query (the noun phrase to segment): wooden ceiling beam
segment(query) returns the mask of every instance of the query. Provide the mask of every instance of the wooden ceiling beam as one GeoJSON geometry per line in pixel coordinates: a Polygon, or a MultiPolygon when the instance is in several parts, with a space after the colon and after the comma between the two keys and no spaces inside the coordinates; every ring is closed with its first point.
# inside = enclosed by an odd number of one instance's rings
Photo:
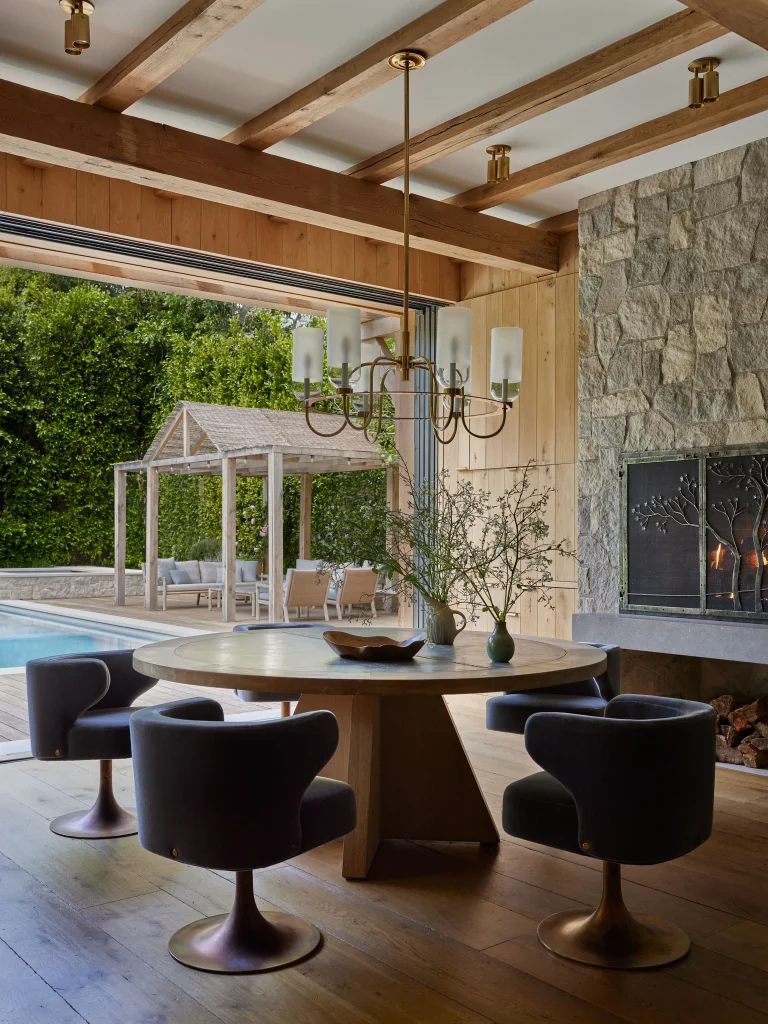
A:
{"type": "Polygon", "coordinates": [[[247,282],[221,281],[181,268],[168,268],[121,261],[117,256],[95,255],[91,252],[72,248],[66,250],[27,243],[18,239],[0,234],[0,264],[62,275],[138,288],[227,302],[232,302],[312,315],[324,315],[329,303],[339,303],[338,297],[319,298],[299,292],[284,293],[247,282]]]}
{"type": "Polygon", "coordinates": [[[654,151],[756,114],[768,110],[768,76],[724,93],[716,103],[705,104],[701,109],[683,108],[601,140],[514,173],[506,181],[478,186],[443,201],[468,210],[481,211],[521,198],[601,169],[654,151]]]}
{"type": "MultiPolygon", "coordinates": [[[[695,12],[682,11],[502,96],[450,119],[411,138],[411,168],[416,168],[504,131],[620,81],[724,35],[727,30],[695,12]]],[[[403,173],[403,146],[399,145],[360,162],[344,172],[352,176],[381,184],[403,173]]]]}
{"type": "Polygon", "coordinates": [[[189,0],[92,86],[79,98],[82,103],[95,104],[121,113],[161,83],[191,59],[262,4],[265,0],[189,0]]]}
{"type": "MultiPolygon", "coordinates": [[[[258,152],[154,122],[84,104],[7,81],[0,81],[0,149],[23,158],[35,159],[185,195],[395,243],[402,241],[402,193],[390,187],[361,182],[338,173],[258,152]]],[[[473,262],[536,273],[548,273],[558,270],[558,237],[496,218],[484,218],[425,197],[413,196],[411,202],[412,247],[473,262]]]]}
{"type": "Polygon", "coordinates": [[[257,115],[225,137],[225,141],[263,150],[290,136],[399,75],[388,63],[388,58],[398,50],[413,49],[422,51],[430,58],[524,6],[532,0],[446,0],[416,19],[262,113],[257,115]]]}
{"type": "Polygon", "coordinates": [[[529,226],[537,229],[559,234],[566,234],[570,232],[578,230],[578,210],[574,209],[530,224],[529,226]]]}
{"type": "Polygon", "coordinates": [[[690,8],[707,16],[727,29],[768,50],[768,0],[680,0],[690,8]]]}

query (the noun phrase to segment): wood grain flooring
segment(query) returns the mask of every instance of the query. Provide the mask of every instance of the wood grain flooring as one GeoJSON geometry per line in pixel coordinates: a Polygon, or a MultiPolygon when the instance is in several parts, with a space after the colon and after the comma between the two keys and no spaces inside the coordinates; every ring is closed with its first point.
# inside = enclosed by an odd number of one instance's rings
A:
{"type": "MultiPolygon", "coordinates": [[[[96,788],[96,764],[22,761],[0,765],[0,1024],[268,1024],[406,1024],[528,1024],[749,1024],[768,1020],[768,857],[768,781],[735,772],[718,771],[715,831],[711,840],[693,854],[664,866],[626,869],[625,896],[631,908],[665,915],[687,929],[694,942],[691,954],[676,966],[648,972],[606,972],[573,964],[550,955],[536,942],[536,923],[550,912],[592,904],[599,894],[600,866],[592,860],[505,838],[498,850],[469,844],[390,842],[382,845],[367,882],[344,882],[340,876],[341,848],[338,842],[256,875],[256,894],[262,909],[281,908],[308,918],[323,931],[324,943],[316,956],[295,967],[265,975],[219,977],[191,971],[174,962],[165,949],[171,932],[188,921],[230,908],[233,877],[159,858],[142,850],[135,838],[79,843],[53,835],[47,827],[53,816],[88,805],[96,788]]],[[[496,817],[505,784],[535,769],[518,737],[485,732],[483,697],[451,697],[450,707],[496,817]]],[[[131,763],[117,762],[115,776],[117,796],[128,805],[132,799],[131,763]]]]}

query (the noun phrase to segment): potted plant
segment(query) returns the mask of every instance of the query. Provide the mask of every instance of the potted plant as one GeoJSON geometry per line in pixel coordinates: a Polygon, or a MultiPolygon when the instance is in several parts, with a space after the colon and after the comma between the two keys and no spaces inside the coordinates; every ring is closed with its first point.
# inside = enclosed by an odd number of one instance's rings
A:
{"type": "Polygon", "coordinates": [[[509,662],[516,647],[507,627],[507,617],[524,593],[539,592],[538,600],[551,606],[552,601],[545,589],[553,580],[551,569],[553,555],[574,555],[564,542],[552,542],[549,538],[549,527],[544,517],[552,489],[538,490],[531,482],[531,464],[523,470],[518,481],[495,500],[489,501],[479,514],[474,534],[467,532],[456,559],[463,567],[460,578],[463,598],[474,615],[480,610],[488,612],[496,624],[487,644],[488,657],[495,662],[509,662]]]}
{"type": "Polygon", "coordinates": [[[407,469],[401,471],[404,479],[406,496],[403,510],[384,511],[385,543],[371,560],[391,580],[390,589],[409,601],[416,590],[428,604],[427,634],[430,644],[453,644],[456,635],[466,626],[467,616],[451,606],[460,600],[464,589],[465,567],[459,556],[464,553],[466,536],[487,507],[487,495],[473,487],[471,483],[459,481],[454,490],[447,487],[448,472],[440,473],[434,480],[415,485],[407,469]]]}

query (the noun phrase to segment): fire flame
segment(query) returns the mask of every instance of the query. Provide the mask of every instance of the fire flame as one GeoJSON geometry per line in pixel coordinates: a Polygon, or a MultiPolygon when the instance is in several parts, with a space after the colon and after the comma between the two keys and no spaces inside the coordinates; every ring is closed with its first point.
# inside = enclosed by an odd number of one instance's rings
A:
{"type": "Polygon", "coordinates": [[[719,544],[714,557],[713,564],[713,569],[720,569],[721,563],[723,552],[723,545],[719,544]]]}

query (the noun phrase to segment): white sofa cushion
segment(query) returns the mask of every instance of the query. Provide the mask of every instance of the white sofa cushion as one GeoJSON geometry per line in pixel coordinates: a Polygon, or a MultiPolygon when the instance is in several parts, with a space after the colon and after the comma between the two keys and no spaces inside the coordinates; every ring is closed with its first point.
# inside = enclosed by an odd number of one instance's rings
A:
{"type": "Polygon", "coordinates": [[[237,566],[237,571],[242,570],[242,576],[238,575],[238,580],[245,582],[254,582],[256,581],[258,561],[254,560],[240,560],[238,559],[236,564],[237,566]]]}
{"type": "Polygon", "coordinates": [[[211,584],[215,584],[217,581],[217,568],[221,566],[220,562],[201,561],[199,565],[202,583],[211,584]]]}
{"type": "Polygon", "coordinates": [[[169,582],[171,582],[170,571],[176,568],[176,563],[175,558],[158,558],[157,563],[157,567],[158,581],[162,581],[164,578],[169,582]]]}
{"type": "Polygon", "coordinates": [[[185,561],[176,561],[176,569],[186,571],[189,577],[189,582],[196,583],[202,582],[200,566],[200,562],[196,560],[189,560],[185,561]]]}
{"type": "Polygon", "coordinates": [[[297,559],[296,564],[296,569],[301,570],[309,570],[318,569],[322,562],[322,559],[297,559]]]}

